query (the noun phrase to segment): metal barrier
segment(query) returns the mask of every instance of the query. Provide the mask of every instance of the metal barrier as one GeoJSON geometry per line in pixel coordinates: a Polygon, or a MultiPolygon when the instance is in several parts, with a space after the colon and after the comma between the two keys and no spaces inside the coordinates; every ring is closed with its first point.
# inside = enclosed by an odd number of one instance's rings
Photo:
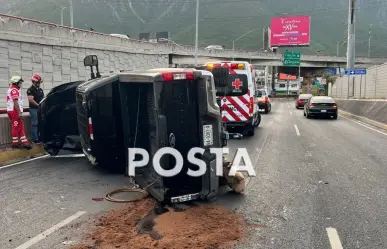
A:
{"type": "MultiPolygon", "coordinates": [[[[7,114],[0,114],[0,147],[2,147],[10,145],[12,140],[11,139],[11,125],[7,114]]],[[[31,124],[28,111],[27,113],[23,113],[23,117],[27,139],[31,139],[31,124]]]]}

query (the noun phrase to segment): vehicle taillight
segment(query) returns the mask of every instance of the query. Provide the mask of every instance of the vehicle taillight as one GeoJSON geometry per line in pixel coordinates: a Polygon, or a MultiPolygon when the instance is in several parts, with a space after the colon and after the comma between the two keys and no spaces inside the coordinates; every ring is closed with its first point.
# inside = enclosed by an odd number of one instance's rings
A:
{"type": "Polygon", "coordinates": [[[253,114],[254,106],[254,97],[250,97],[250,104],[249,113],[252,114],[253,114]]]}
{"type": "Polygon", "coordinates": [[[194,80],[194,73],[192,72],[164,72],[163,74],[162,72],[162,77],[163,81],[183,80],[194,80]]]}
{"type": "Polygon", "coordinates": [[[310,104],[309,107],[312,108],[316,106],[314,104],[310,104]]]}
{"type": "Polygon", "coordinates": [[[92,120],[90,116],[89,119],[88,129],[91,140],[94,140],[93,131],[92,120]]]}
{"type": "Polygon", "coordinates": [[[265,103],[269,102],[268,101],[268,97],[266,95],[265,97],[265,103]]]}

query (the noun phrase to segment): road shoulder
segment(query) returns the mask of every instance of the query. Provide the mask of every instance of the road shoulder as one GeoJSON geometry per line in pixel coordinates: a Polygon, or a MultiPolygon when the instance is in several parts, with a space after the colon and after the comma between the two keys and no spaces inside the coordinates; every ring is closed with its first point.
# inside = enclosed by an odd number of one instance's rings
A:
{"type": "Polygon", "coordinates": [[[17,149],[13,149],[9,147],[4,148],[0,148],[0,168],[7,165],[29,159],[45,155],[46,153],[42,146],[40,145],[33,145],[33,147],[31,150],[17,149]]]}
{"type": "Polygon", "coordinates": [[[353,120],[360,121],[364,123],[378,128],[387,131],[387,124],[386,124],[379,122],[363,117],[355,115],[351,113],[345,111],[339,110],[339,115],[340,115],[346,118],[353,119],[353,120]]]}

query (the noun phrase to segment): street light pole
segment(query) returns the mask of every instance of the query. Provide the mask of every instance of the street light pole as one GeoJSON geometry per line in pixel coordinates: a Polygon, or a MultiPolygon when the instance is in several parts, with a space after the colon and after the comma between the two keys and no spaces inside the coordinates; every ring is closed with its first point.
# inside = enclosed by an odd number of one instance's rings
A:
{"type": "Polygon", "coordinates": [[[196,3],[196,24],[195,41],[195,66],[199,65],[198,64],[198,33],[199,17],[199,0],[197,0],[196,3]]]}
{"type": "Polygon", "coordinates": [[[371,43],[371,32],[372,24],[370,24],[369,34],[368,45],[368,57],[370,57],[371,43]]]}
{"type": "Polygon", "coordinates": [[[63,27],[64,23],[64,14],[63,11],[67,8],[65,7],[61,7],[61,24],[63,27]]]}
{"type": "Polygon", "coordinates": [[[70,15],[71,27],[74,27],[74,22],[73,7],[73,0],[69,0],[70,8],[70,15]]]}
{"type": "Polygon", "coordinates": [[[337,44],[337,51],[336,55],[339,56],[339,45],[340,41],[338,41],[337,44]]]}
{"type": "Polygon", "coordinates": [[[233,50],[232,48],[233,54],[233,60],[235,60],[235,41],[237,41],[242,38],[248,34],[253,32],[254,31],[256,30],[252,30],[250,31],[249,31],[237,38],[238,39],[233,40],[233,50]]]}
{"type": "Polygon", "coordinates": [[[349,0],[348,19],[348,33],[347,52],[347,70],[350,70],[354,69],[355,53],[355,1],[357,0],[349,0]]]}

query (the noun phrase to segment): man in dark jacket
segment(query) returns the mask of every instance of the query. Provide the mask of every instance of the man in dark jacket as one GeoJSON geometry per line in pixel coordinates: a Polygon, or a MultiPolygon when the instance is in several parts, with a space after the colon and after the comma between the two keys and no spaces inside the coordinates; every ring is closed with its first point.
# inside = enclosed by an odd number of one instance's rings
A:
{"type": "Polygon", "coordinates": [[[38,121],[37,112],[39,103],[41,102],[44,97],[44,93],[42,89],[41,90],[40,85],[43,81],[39,74],[34,74],[31,79],[32,84],[30,88],[28,88],[27,93],[29,104],[29,110],[31,122],[31,133],[32,139],[35,144],[40,144],[41,142],[39,141],[38,134],[38,121]]]}

